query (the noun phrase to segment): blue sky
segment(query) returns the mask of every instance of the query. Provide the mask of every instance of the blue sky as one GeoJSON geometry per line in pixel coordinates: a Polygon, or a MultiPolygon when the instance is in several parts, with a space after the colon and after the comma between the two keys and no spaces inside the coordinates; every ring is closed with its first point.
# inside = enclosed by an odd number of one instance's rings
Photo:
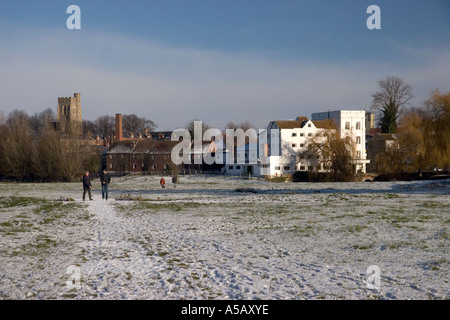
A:
{"type": "Polygon", "coordinates": [[[370,109],[372,94],[377,91],[377,81],[391,75],[400,77],[412,86],[415,97],[412,104],[419,106],[436,87],[445,92],[450,91],[450,0],[417,1],[397,0],[343,0],[339,1],[307,0],[216,0],[80,1],[0,1],[0,110],[6,114],[15,109],[21,109],[33,114],[49,107],[56,111],[57,96],[69,96],[81,91],[83,118],[93,120],[103,114],[132,113],[154,120],[160,130],[171,130],[182,127],[190,120],[199,119],[222,130],[228,121],[250,121],[262,129],[271,120],[294,118],[299,115],[311,116],[312,112],[342,109],[370,109]],[[70,30],[66,28],[67,8],[72,3],[81,8],[81,30],[70,30]],[[366,27],[367,7],[374,4],[381,8],[381,30],[370,30],[366,27]]]}

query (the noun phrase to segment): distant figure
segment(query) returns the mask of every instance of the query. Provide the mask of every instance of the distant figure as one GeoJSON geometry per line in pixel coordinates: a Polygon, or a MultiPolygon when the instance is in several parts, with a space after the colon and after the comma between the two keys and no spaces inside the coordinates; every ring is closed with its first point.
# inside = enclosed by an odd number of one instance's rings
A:
{"type": "Polygon", "coordinates": [[[83,177],[83,201],[85,201],[85,196],[87,191],[88,192],[89,198],[89,200],[93,200],[91,194],[92,185],[90,179],[89,173],[87,170],[85,174],[83,177]]]}
{"type": "Polygon", "coordinates": [[[162,177],[160,181],[160,184],[163,189],[165,188],[165,179],[162,177]]]}
{"type": "Polygon", "coordinates": [[[173,176],[172,178],[172,182],[175,189],[176,187],[177,181],[177,177],[175,176],[173,176]]]}
{"type": "Polygon", "coordinates": [[[109,185],[111,182],[111,177],[107,171],[105,170],[104,169],[101,175],[100,174],[100,178],[102,189],[102,199],[108,200],[109,185]]]}

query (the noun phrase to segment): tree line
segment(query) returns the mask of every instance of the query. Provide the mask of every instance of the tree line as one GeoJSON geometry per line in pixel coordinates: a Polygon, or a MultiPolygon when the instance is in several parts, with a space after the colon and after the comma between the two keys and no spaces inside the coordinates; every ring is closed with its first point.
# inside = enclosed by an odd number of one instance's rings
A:
{"type": "MultiPolygon", "coordinates": [[[[377,155],[375,160],[380,174],[399,174],[425,171],[435,168],[450,169],[450,92],[442,93],[436,88],[420,106],[413,106],[410,102],[414,97],[412,87],[399,77],[390,76],[378,81],[378,91],[372,95],[372,104],[371,109],[376,113],[378,128],[381,129],[381,133],[392,134],[393,143],[377,155]]],[[[342,137],[334,131],[325,132],[325,138],[314,138],[309,141],[307,149],[297,155],[302,159],[307,159],[309,163],[317,165],[321,164],[329,168],[327,173],[309,173],[307,177],[299,176],[302,180],[325,181],[353,181],[356,173],[354,160],[355,140],[348,136],[342,137]]]]}
{"type": "MultiPolygon", "coordinates": [[[[435,89],[430,95],[431,96],[419,106],[400,107],[392,112],[390,118],[391,122],[387,121],[383,116],[379,119],[385,123],[384,132],[394,134],[394,143],[387,147],[385,151],[377,155],[376,160],[379,172],[389,174],[418,172],[432,170],[435,168],[444,169],[450,169],[450,91],[442,94],[439,89],[435,89]]],[[[382,115],[390,113],[387,111],[382,115]]],[[[387,106],[386,110],[390,110],[387,106]]]]}
{"type": "MultiPolygon", "coordinates": [[[[0,112],[0,177],[25,181],[74,181],[80,179],[86,170],[95,173],[100,171],[102,150],[95,146],[85,144],[80,136],[62,134],[57,130],[55,124],[56,118],[52,109],[48,108],[41,112],[30,116],[23,110],[14,110],[7,115],[0,112]]],[[[97,136],[102,138],[110,137],[114,131],[115,123],[115,117],[105,115],[98,117],[95,121],[83,120],[83,138],[91,138],[97,136]]],[[[123,123],[124,131],[134,132],[141,131],[145,128],[152,130],[157,126],[153,121],[133,115],[123,115],[123,123]]]]}
{"type": "MultiPolygon", "coordinates": [[[[396,173],[418,171],[436,167],[450,169],[450,91],[442,94],[438,88],[419,106],[413,106],[409,103],[413,97],[412,87],[397,77],[388,77],[378,82],[378,91],[372,95],[372,109],[377,113],[378,125],[382,133],[392,133],[396,142],[375,157],[379,173],[396,173]]],[[[99,150],[87,145],[83,145],[75,138],[61,135],[55,128],[55,113],[49,108],[31,116],[20,110],[14,110],[6,116],[0,110],[0,177],[15,178],[21,180],[73,181],[82,176],[84,170],[98,172],[101,161],[99,150]]],[[[329,168],[328,178],[334,181],[348,181],[354,179],[354,141],[348,137],[341,137],[335,132],[328,132],[326,138],[308,143],[308,149],[299,155],[329,168]]],[[[95,121],[83,120],[83,134],[90,136],[111,137],[115,129],[115,117],[106,115],[98,117],[95,121]]],[[[123,131],[131,133],[142,133],[146,129],[151,132],[158,126],[151,120],[131,114],[123,116],[123,131]]],[[[223,130],[240,128],[245,131],[254,127],[250,122],[235,123],[230,121],[223,130]]],[[[186,128],[194,137],[194,119],[186,124],[186,128]]],[[[211,127],[203,121],[203,123],[202,132],[211,127]]]]}

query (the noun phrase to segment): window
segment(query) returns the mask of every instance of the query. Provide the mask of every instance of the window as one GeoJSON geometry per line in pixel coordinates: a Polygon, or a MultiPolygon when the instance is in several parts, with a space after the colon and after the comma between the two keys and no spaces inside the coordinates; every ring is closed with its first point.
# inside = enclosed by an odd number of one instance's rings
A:
{"type": "Polygon", "coordinates": [[[108,156],[111,158],[109,159],[113,159],[113,155],[108,156]]]}
{"type": "Polygon", "coordinates": [[[293,134],[290,136],[295,137],[297,136],[297,133],[291,133],[293,134]]]}
{"type": "Polygon", "coordinates": [[[137,168],[137,164],[135,163],[133,163],[133,169],[136,169],[137,168]]]}
{"type": "Polygon", "coordinates": [[[308,127],[311,127],[311,124],[308,124],[308,127]]]}
{"type": "Polygon", "coordinates": [[[361,128],[361,124],[362,123],[358,122],[356,124],[356,130],[360,130],[361,128]]]}
{"type": "Polygon", "coordinates": [[[292,147],[296,147],[297,146],[294,142],[294,144],[292,144],[292,147]]]}
{"type": "Polygon", "coordinates": [[[113,163],[110,163],[110,169],[113,169],[114,167],[113,163]]]}
{"type": "Polygon", "coordinates": [[[242,169],[241,168],[241,166],[237,165],[236,168],[238,170],[242,169]]]}
{"type": "Polygon", "coordinates": [[[305,170],[305,166],[300,166],[300,170],[304,170],[303,171],[305,170]]]}
{"type": "Polygon", "coordinates": [[[164,164],[164,170],[168,170],[169,169],[169,165],[168,164],[164,164]]]}
{"type": "Polygon", "coordinates": [[[361,137],[359,136],[356,137],[356,142],[357,144],[361,144],[361,137]]]}
{"type": "Polygon", "coordinates": [[[300,133],[300,136],[303,137],[304,137],[304,133],[300,133]]]}
{"type": "Polygon", "coordinates": [[[348,122],[345,122],[345,129],[350,129],[350,122],[346,121],[348,122]]]}
{"type": "Polygon", "coordinates": [[[280,170],[280,166],[275,166],[275,170],[280,170]]]}
{"type": "Polygon", "coordinates": [[[311,137],[312,135],[312,133],[308,133],[308,136],[311,137]]]}
{"type": "Polygon", "coordinates": [[[308,170],[311,171],[313,171],[313,166],[308,166],[308,170]]]}
{"type": "Polygon", "coordinates": [[[229,166],[229,170],[233,170],[233,166],[229,166]]]}
{"type": "Polygon", "coordinates": [[[361,159],[361,151],[357,151],[357,159],[361,159]]]}
{"type": "Polygon", "coordinates": [[[152,169],[156,170],[157,168],[157,164],[153,164],[152,167],[152,169]]]}
{"type": "Polygon", "coordinates": [[[286,170],[290,170],[290,166],[284,166],[283,169],[286,170]]]}
{"type": "Polygon", "coordinates": [[[306,145],[304,144],[300,144],[300,147],[304,147],[306,145]]]}

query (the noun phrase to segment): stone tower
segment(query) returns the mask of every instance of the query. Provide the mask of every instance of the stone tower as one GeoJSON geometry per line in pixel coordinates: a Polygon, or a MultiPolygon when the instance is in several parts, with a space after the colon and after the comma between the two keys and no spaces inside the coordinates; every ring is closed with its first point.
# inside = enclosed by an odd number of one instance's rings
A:
{"type": "Polygon", "coordinates": [[[82,125],[81,102],[80,93],[74,93],[74,97],[58,97],[57,118],[56,120],[60,128],[61,132],[68,134],[78,134],[78,135],[82,133],[82,125]]]}

